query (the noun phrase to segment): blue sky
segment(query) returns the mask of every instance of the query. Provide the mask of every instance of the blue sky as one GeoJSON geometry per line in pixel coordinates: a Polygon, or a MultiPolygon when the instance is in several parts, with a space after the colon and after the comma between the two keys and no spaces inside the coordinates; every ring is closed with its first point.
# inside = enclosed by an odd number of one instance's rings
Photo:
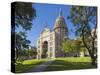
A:
{"type": "MultiPolygon", "coordinates": [[[[33,21],[33,25],[31,30],[29,32],[28,30],[27,38],[31,41],[31,45],[34,46],[36,46],[36,43],[39,36],[41,32],[44,28],[46,26],[52,30],[56,19],[58,17],[60,8],[62,9],[62,13],[64,14],[62,14],[66,22],[68,29],[71,30],[71,29],[74,30],[73,27],[72,23],[67,19],[68,14],[69,16],[70,10],[70,6],[65,5],[61,5],[47,4],[36,4],[38,3],[34,4],[33,6],[36,10],[36,14],[37,16],[33,21]]],[[[75,37],[73,32],[69,32],[69,36],[70,38],[74,38],[75,37]]]]}

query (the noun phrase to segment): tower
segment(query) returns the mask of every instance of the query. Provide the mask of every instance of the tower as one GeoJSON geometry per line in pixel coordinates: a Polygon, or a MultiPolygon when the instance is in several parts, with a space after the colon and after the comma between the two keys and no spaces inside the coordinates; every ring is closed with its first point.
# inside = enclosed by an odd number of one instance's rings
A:
{"type": "Polygon", "coordinates": [[[38,37],[37,46],[37,59],[47,58],[51,58],[60,57],[64,55],[64,53],[61,49],[61,45],[65,37],[66,35],[67,37],[67,32],[68,32],[65,20],[62,15],[63,14],[61,9],[60,8],[59,15],[56,20],[54,26],[53,30],[51,31],[49,28],[45,27],[41,33],[39,39],[38,37]]]}
{"type": "Polygon", "coordinates": [[[54,26],[55,38],[56,38],[55,41],[55,51],[56,55],[55,53],[56,57],[59,57],[63,55],[63,53],[61,49],[61,45],[65,36],[69,33],[67,33],[68,31],[68,29],[67,29],[65,20],[63,16],[61,15],[63,14],[61,9],[60,8],[59,15],[56,20],[54,26]]]}

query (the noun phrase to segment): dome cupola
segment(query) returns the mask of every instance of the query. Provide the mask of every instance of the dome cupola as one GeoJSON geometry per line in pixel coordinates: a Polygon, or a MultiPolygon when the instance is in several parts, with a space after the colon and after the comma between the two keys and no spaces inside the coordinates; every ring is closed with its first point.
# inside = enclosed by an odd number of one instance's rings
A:
{"type": "Polygon", "coordinates": [[[62,15],[62,10],[60,9],[59,15],[55,22],[54,27],[54,29],[59,28],[66,28],[67,29],[65,20],[62,15]]]}

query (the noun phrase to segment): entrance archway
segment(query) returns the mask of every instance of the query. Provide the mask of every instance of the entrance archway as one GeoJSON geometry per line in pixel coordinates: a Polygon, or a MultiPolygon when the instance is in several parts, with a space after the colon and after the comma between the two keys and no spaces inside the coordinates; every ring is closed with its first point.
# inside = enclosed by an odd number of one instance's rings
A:
{"type": "Polygon", "coordinates": [[[48,42],[46,41],[44,41],[42,47],[42,58],[47,58],[48,54],[47,51],[48,53],[48,42]]]}

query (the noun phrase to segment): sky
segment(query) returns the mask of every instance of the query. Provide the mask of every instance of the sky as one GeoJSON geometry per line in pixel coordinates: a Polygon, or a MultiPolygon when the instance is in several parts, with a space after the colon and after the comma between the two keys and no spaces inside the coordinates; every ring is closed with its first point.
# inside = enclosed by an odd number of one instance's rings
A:
{"type": "Polygon", "coordinates": [[[37,39],[39,38],[41,32],[45,27],[45,26],[51,29],[52,31],[54,26],[55,21],[57,18],[59,14],[60,8],[62,11],[62,15],[64,18],[66,22],[66,25],[69,30],[69,37],[73,39],[74,38],[75,38],[74,32],[70,32],[71,29],[74,30],[74,28],[71,22],[69,22],[71,21],[67,19],[68,16],[70,12],[70,6],[69,5],[65,5],[51,4],[42,4],[38,3],[40,4],[36,3],[37,4],[33,4],[33,6],[36,10],[36,16],[38,16],[34,19],[33,19],[32,23],[33,22],[32,28],[29,32],[28,30],[27,39],[29,39],[31,42],[31,46],[36,46],[37,39]]]}

